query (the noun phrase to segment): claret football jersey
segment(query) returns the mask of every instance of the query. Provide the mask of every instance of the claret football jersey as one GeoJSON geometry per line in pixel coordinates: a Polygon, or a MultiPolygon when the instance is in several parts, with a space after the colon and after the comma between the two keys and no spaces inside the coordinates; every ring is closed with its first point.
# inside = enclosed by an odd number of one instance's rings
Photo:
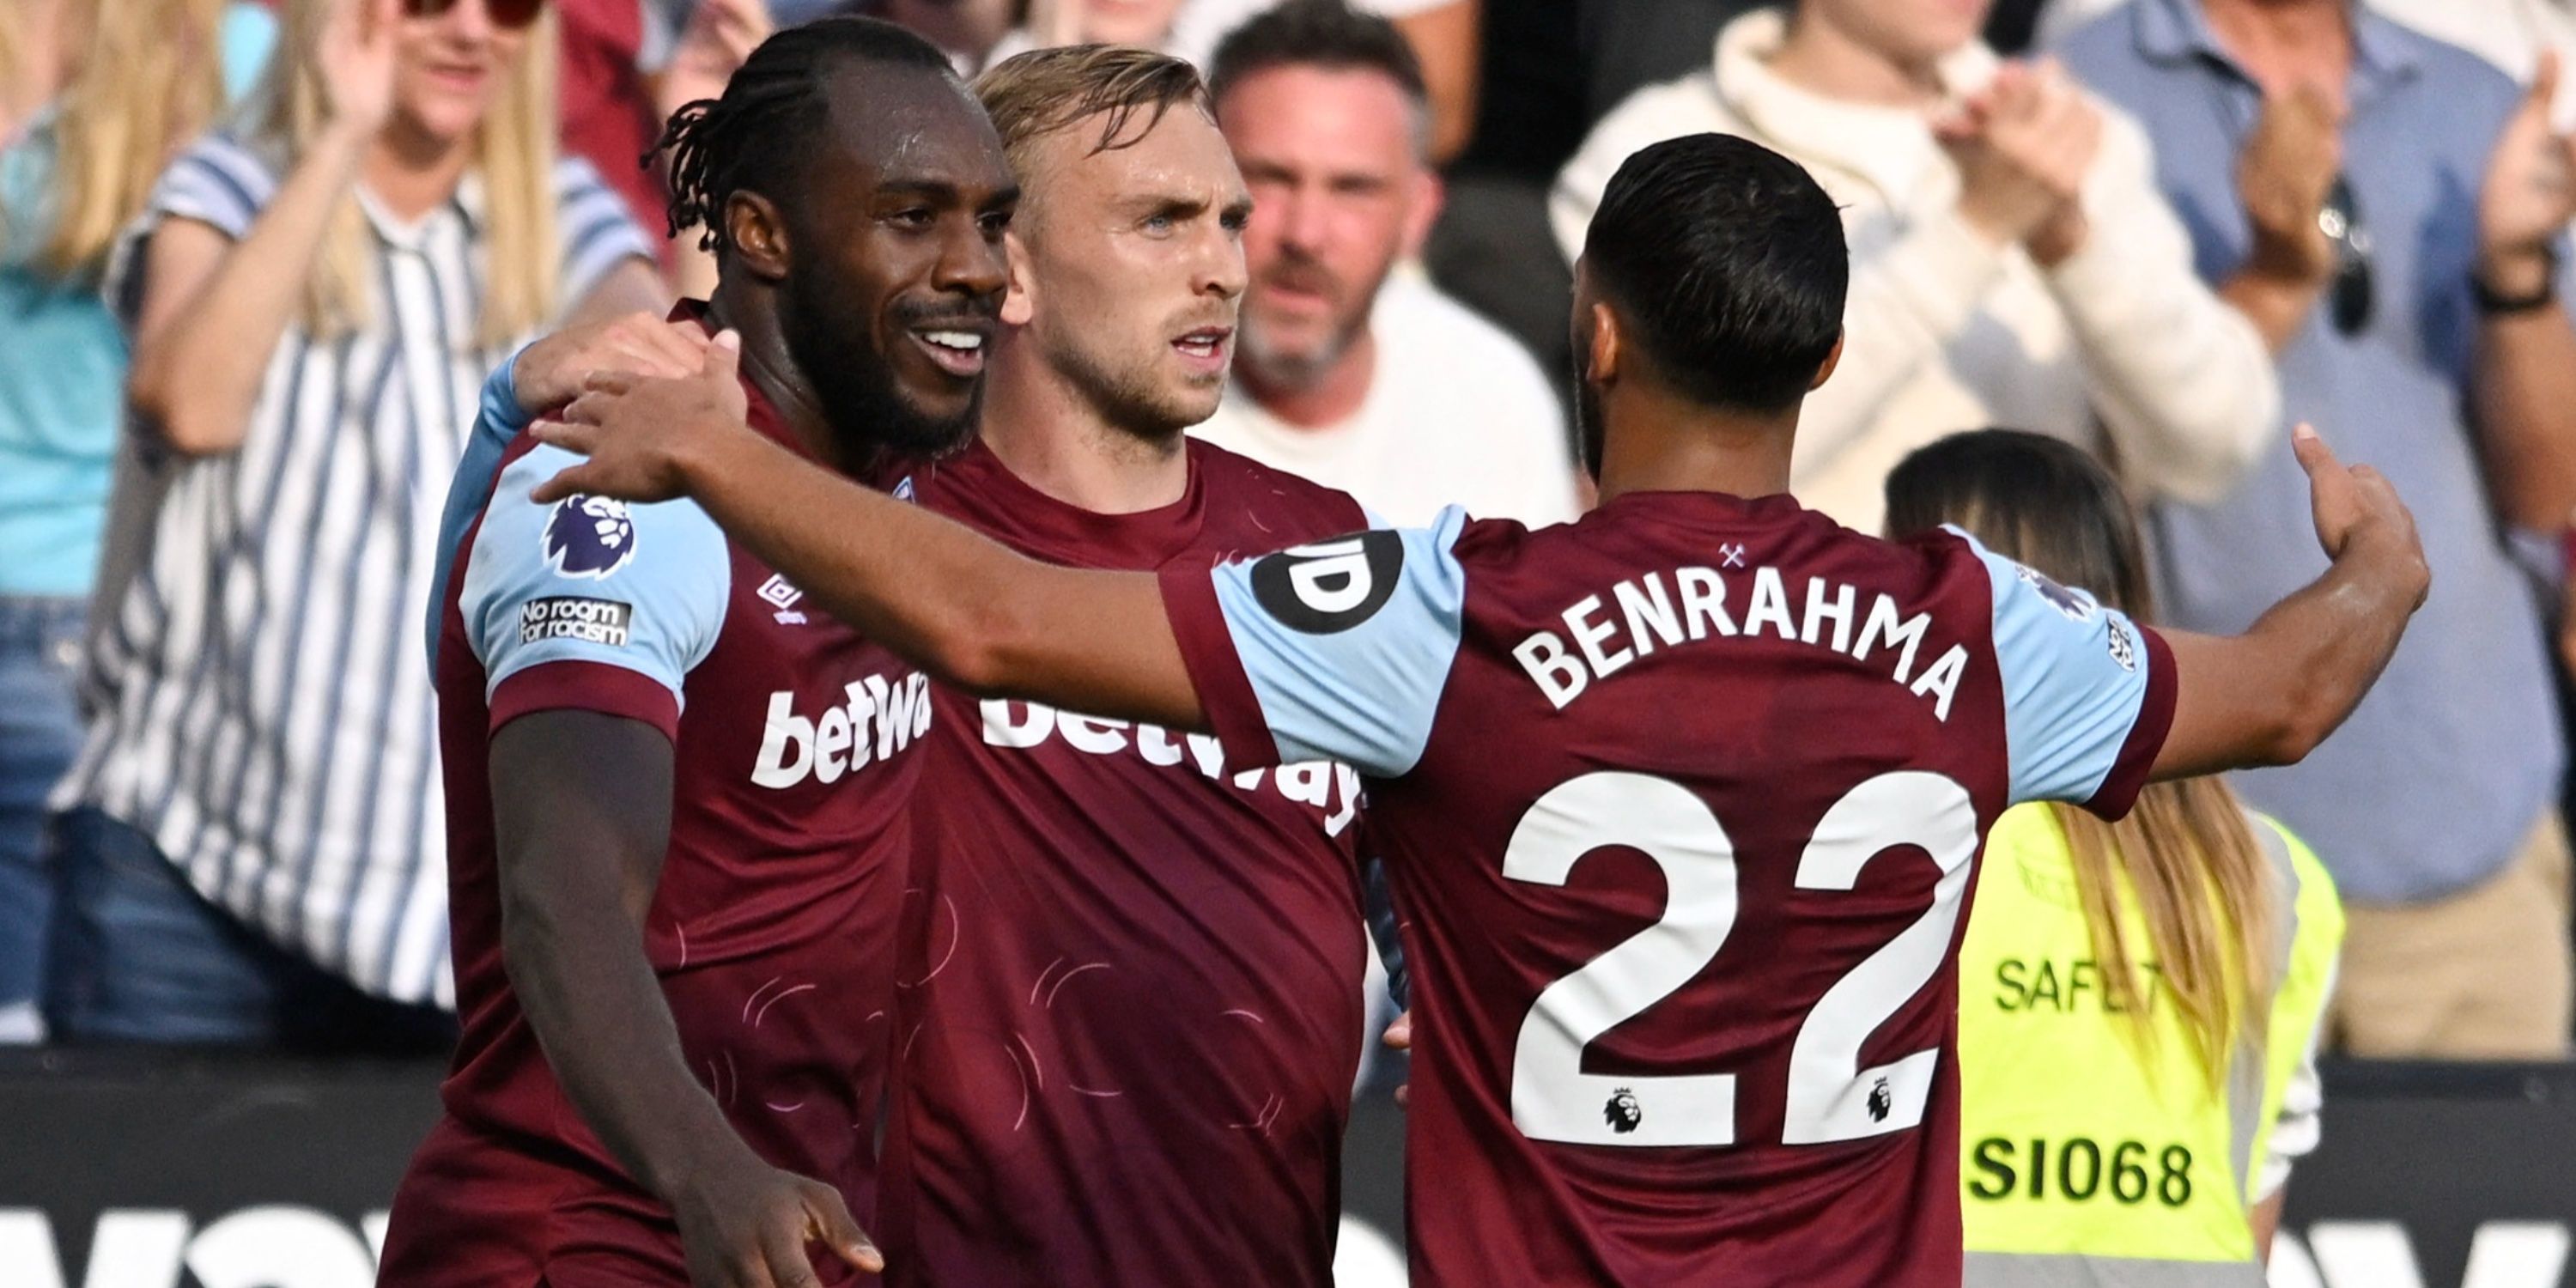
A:
{"type": "Polygon", "coordinates": [[[1366,532],[1216,569],[1166,571],[1164,596],[1194,681],[1231,764],[1330,758],[1359,766],[1409,939],[1415,1041],[1407,1148],[1409,1243],[1416,1285],[1956,1286],[1961,1270],[1952,970],[1973,865],[1987,827],[2013,802],[2063,799],[2117,816],[2142,784],[2172,716],[2173,666],[2165,644],[2118,614],[1945,530],[1896,545],[1850,532],[1787,499],[1673,492],[1623,495],[1577,523],[1536,531],[1448,514],[1432,530],[1366,532]]]}
{"type": "MultiPolygon", "coordinates": [[[[1356,770],[1333,763],[1236,763],[1214,738],[933,687],[937,715],[914,811],[921,840],[905,896],[892,1105],[878,1228],[892,1285],[946,1288],[1123,1288],[1147,1285],[1328,1286],[1340,1216],[1340,1151],[1363,1034],[1364,946],[1356,858],[1363,794],[1356,770]]],[[[919,502],[1042,560],[1081,567],[1206,570],[1219,559],[1329,536],[1366,521],[1351,498],[1189,439],[1189,483],[1176,503],[1128,515],[1082,511],[1028,485],[982,445],[912,472],[919,502]]]]}
{"type": "MultiPolygon", "coordinates": [[[[926,678],[803,599],[801,591],[732,542],[690,501],[633,506],[589,496],[538,506],[529,492],[577,458],[518,433],[514,405],[491,391],[451,509],[453,553],[435,651],[449,825],[453,936],[462,1037],[442,1094],[445,1113],[409,1171],[391,1217],[383,1283],[394,1286],[551,1283],[555,1288],[688,1282],[669,1211],[624,1174],[557,1083],[505,970],[488,744],[509,722],[539,711],[578,710],[637,720],[670,737],[675,759],[668,846],[644,928],[644,951],[661,984],[690,1069],[745,1142],[768,1163],[835,1185],[862,1220],[870,1210],[893,977],[893,935],[911,838],[909,800],[932,717],[926,678]]],[[[749,383],[751,425],[793,449],[797,444],[749,383]]],[[[827,1284],[852,1277],[828,1256],[817,1267],[827,1284]]]]}

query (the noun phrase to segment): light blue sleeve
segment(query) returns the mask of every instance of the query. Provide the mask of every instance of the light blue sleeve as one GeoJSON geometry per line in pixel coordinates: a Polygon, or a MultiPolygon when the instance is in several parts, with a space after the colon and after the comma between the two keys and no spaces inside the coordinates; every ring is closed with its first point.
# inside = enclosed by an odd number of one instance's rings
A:
{"type": "Polygon", "coordinates": [[[487,672],[487,697],[510,677],[533,666],[556,661],[588,661],[643,674],[680,698],[684,677],[710,653],[724,623],[730,588],[730,556],[724,535],[694,503],[683,500],[636,506],[581,494],[547,506],[529,500],[533,488],[579,459],[562,449],[538,445],[500,471],[472,545],[459,599],[466,636],[487,672]]]}
{"type": "Polygon", "coordinates": [[[1993,553],[1954,527],[1986,566],[1993,597],[1992,639],[2003,688],[2010,772],[2009,795],[2013,803],[2041,800],[2085,803],[2094,800],[2117,768],[2150,699],[2149,649],[2140,631],[2124,614],[2101,605],[2086,591],[2067,588],[2017,562],[1993,553]]]}
{"type": "Polygon", "coordinates": [[[518,404],[514,385],[515,352],[487,378],[480,395],[478,410],[443,504],[426,623],[426,637],[432,673],[436,671],[444,603],[461,541],[491,495],[499,468],[510,444],[532,419],[518,404]]]}
{"type": "Polygon", "coordinates": [[[1214,587],[1233,645],[1283,763],[1336,759],[1375,777],[1401,777],[1419,761],[1460,643],[1466,575],[1451,549],[1467,521],[1462,509],[1443,510],[1431,529],[1374,530],[1217,568],[1214,587]]]}

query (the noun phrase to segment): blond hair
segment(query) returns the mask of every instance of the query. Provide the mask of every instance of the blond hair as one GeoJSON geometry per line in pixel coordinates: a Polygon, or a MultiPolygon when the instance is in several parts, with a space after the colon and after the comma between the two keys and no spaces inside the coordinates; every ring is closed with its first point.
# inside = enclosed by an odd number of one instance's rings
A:
{"type": "MultiPolygon", "coordinates": [[[[2131,903],[2163,982],[2161,992],[2177,1006],[2197,1061],[2213,1088],[2222,1082],[2238,1041],[2259,1041],[2268,1026],[2280,888],[2254,828],[2260,826],[2221,778],[2202,777],[2148,785],[2128,816],[2114,825],[2066,804],[2050,806],[2069,844],[2078,897],[2110,1000],[2136,1021],[2125,1029],[2145,1051],[2156,1042],[2123,903],[2131,903]]],[[[1887,530],[1896,536],[1954,523],[2003,555],[2064,583],[2093,590],[2102,602],[2145,622],[2154,614],[2142,543],[2132,510],[2108,471],[2078,448],[2047,436],[1992,429],[1946,438],[1912,454],[1887,479],[1887,530]]]]}
{"type": "MultiPolygon", "coordinates": [[[[87,12],[87,30],[78,36],[79,58],[59,97],[52,225],[31,261],[46,276],[68,280],[97,276],[118,233],[144,209],[156,179],[174,152],[215,119],[224,100],[220,36],[225,0],[119,0],[76,7],[87,12]]],[[[23,76],[13,24],[0,22],[0,71],[23,76]]]]}
{"type": "MultiPolygon", "coordinates": [[[[529,28],[516,65],[505,73],[498,98],[474,130],[471,166],[481,179],[485,294],[475,340],[495,348],[548,323],[558,312],[560,250],[556,230],[556,18],[550,5],[529,28]]],[[[274,155],[288,169],[328,124],[328,97],[317,58],[323,29],[336,0],[288,0],[283,9],[279,49],[245,114],[246,141],[274,155]]],[[[362,328],[372,319],[374,306],[369,235],[355,192],[350,192],[331,216],[307,290],[302,322],[310,335],[338,335],[362,328]]]]}
{"type": "Polygon", "coordinates": [[[1027,184],[1038,141],[1101,114],[1108,114],[1091,154],[1128,146],[1144,139],[1174,106],[1186,104],[1212,116],[1205,82],[1189,62],[1139,47],[1087,44],[1037,50],[1014,56],[981,73],[972,87],[994,124],[1013,172],[1027,184]],[[1139,113],[1146,113],[1141,128],[1129,129],[1139,113]]]}

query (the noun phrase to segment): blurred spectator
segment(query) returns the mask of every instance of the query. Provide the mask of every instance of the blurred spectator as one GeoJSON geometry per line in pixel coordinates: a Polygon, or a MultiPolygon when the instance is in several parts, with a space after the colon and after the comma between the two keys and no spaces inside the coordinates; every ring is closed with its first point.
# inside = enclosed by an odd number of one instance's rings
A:
{"type": "Polygon", "coordinates": [[[662,268],[680,296],[702,296],[716,284],[716,260],[698,245],[698,236],[668,237],[664,211],[670,204],[670,185],[643,158],[662,137],[662,125],[683,105],[724,93],[724,83],[774,28],[763,0],[554,0],[559,9],[562,74],[556,89],[565,152],[587,161],[624,199],[637,224],[662,239],[662,268]]]}
{"type": "Polygon", "coordinates": [[[1011,29],[1018,6],[1011,0],[878,0],[863,5],[850,0],[773,0],[772,9],[781,26],[795,25],[836,12],[860,11],[902,25],[925,37],[947,54],[962,75],[971,75],[987,63],[989,53],[1011,29]]]}
{"type": "MultiPolygon", "coordinates": [[[[687,102],[718,97],[735,69],[774,27],[761,0],[557,0],[560,27],[559,134],[565,153],[585,159],[624,197],[636,222],[657,236],[664,234],[668,189],[662,174],[644,163],[670,115],[687,102]]],[[[692,235],[663,240],[660,259],[681,295],[702,296],[714,283],[713,261],[692,235]]]]}
{"type": "Polygon", "coordinates": [[[1518,340],[1536,359],[1560,397],[1560,407],[1570,409],[1573,361],[1567,320],[1572,310],[1570,270],[1553,247],[1547,223],[1546,194],[1557,170],[1576,149],[1593,114],[1586,105],[1587,67],[1579,56],[1578,11],[1619,6],[1640,22],[1670,0],[1477,0],[1479,30],[1473,121],[1464,149],[1444,169],[1445,202],[1422,250],[1423,264],[1437,285],[1518,340]]]}
{"type": "Polygon", "coordinates": [[[556,0],[559,22],[558,114],[561,143],[566,154],[584,157],[625,200],[639,223],[658,219],[667,197],[659,178],[637,164],[658,135],[661,117],[651,85],[653,71],[667,60],[671,38],[671,16],[650,0],[556,0]]]}
{"type": "MultiPolygon", "coordinates": [[[[1446,164],[1464,147],[1474,122],[1481,11],[1485,0],[1352,0],[1352,8],[1391,20],[1412,48],[1421,67],[1430,119],[1428,146],[1434,164],[1446,164]]],[[[1283,0],[1186,0],[1174,27],[1175,52],[1203,68],[1211,68],[1218,47],[1226,37],[1262,13],[1279,6],[1283,0]]]]}
{"type": "MultiPolygon", "coordinates": [[[[2161,184],[2190,221],[2197,271],[2272,318],[2287,411],[2322,427],[2344,456],[2384,470],[2412,506],[2434,574],[2431,597],[2379,685],[2342,730],[2299,768],[2245,774],[2244,795],[2309,838],[2328,859],[2351,907],[2335,1026],[2350,1050],[2381,1056],[2558,1056],[2569,1033],[2568,850],[2554,800],[2563,755],[2538,607],[2501,534],[2511,526],[2559,530],[2576,500],[2576,335],[2568,322],[2560,231],[2576,208],[2568,143],[2548,131],[2548,71],[2529,94],[2484,62],[2344,0],[2138,0],[2070,36],[2061,53],[2092,88],[2137,113],[2158,138],[2161,184]],[[2304,171],[2306,192],[2279,179],[2304,171]]],[[[2320,566],[2298,505],[2305,484],[2287,452],[2268,452],[2244,484],[2208,504],[2163,504],[2155,513],[2169,619],[2192,629],[2234,631],[2320,566]]]]}
{"type": "MultiPolygon", "coordinates": [[[[2563,58],[2576,57],[2576,4],[2566,0],[2366,0],[2372,9],[2423,34],[2472,52],[2524,84],[2532,78],[2541,51],[2556,50],[2563,58]]],[[[2121,3],[2125,0],[2049,0],[2039,7],[2038,34],[2040,43],[2051,46],[2121,3]]],[[[2553,118],[2562,128],[2576,121],[2576,91],[2563,86],[2553,118]]]]}
{"type": "Polygon", "coordinates": [[[1021,25],[1006,34],[988,54],[988,64],[1000,62],[1019,53],[1037,49],[1087,43],[1131,45],[1150,48],[1180,57],[1189,57],[1179,41],[1191,33],[1181,30],[1178,22],[1186,0],[1029,0],[1021,25]]]}
{"type": "Polygon", "coordinates": [[[1439,204],[1439,183],[1427,164],[1428,107],[1418,65],[1404,40],[1385,19],[1353,13],[1338,0],[1293,0],[1236,31],[1217,52],[1214,89],[1218,117],[1255,201],[1244,242],[1250,281],[1241,312],[1234,381],[1223,407],[1196,432],[1212,442],[1352,494],[1389,522],[1426,525],[1445,504],[1538,526],[1574,516],[1574,473],[1556,397],[1532,361],[1509,337],[1397,264],[1417,251],[1439,204]]]}
{"type": "Polygon", "coordinates": [[[2001,63],[1976,39],[1984,4],[1932,6],[1913,0],[1805,0],[1790,14],[1764,9],[1734,20],[1720,36],[1713,68],[1638,93],[1603,121],[1560,177],[1553,200],[1556,234],[1570,261],[1608,178],[1630,153],[1662,139],[1710,129],[1751,137],[1804,163],[1844,207],[1854,266],[1840,374],[1807,401],[1792,486],[1803,502],[1864,531],[1878,528],[1883,477],[1908,451],[1961,428],[2007,422],[2113,452],[2126,482],[2147,494],[2214,500],[2259,456],[2279,444],[2277,387],[2259,334],[2190,274],[2189,238],[2155,189],[2147,140],[2130,118],[2091,99],[2051,68],[2001,63]]]}
{"type": "MultiPolygon", "coordinates": [[[[987,62],[996,62],[1027,49],[1090,42],[1145,46],[1209,69],[1222,39],[1258,15],[1277,6],[1280,0],[1030,0],[1023,25],[1006,36],[991,52],[987,62]]],[[[1435,117],[1435,143],[1463,138],[1471,105],[1475,13],[1482,0],[1355,0],[1355,8],[1394,20],[1440,74],[1429,90],[1435,117]],[[1425,55],[1426,34],[1436,56],[1425,55]]]]}
{"type": "Polygon", "coordinates": [[[273,20],[258,8],[215,0],[136,0],[109,6],[42,0],[0,8],[0,220],[0,1043],[39,1039],[42,961],[55,893],[43,856],[46,795],[68,767],[81,739],[73,683],[104,517],[125,375],[125,345],[98,287],[115,232],[140,211],[160,169],[254,73],[273,38],[273,20]]]}
{"type": "Polygon", "coordinates": [[[102,584],[91,731],[57,803],[62,902],[48,987],[48,1021],[65,1038],[431,1051],[451,1040],[443,852],[430,693],[418,627],[430,591],[439,509],[486,371],[566,308],[651,307],[662,293],[626,209],[585,162],[554,159],[554,18],[532,0],[290,0],[281,49],[244,120],[197,141],[162,177],[108,285],[135,337],[130,393],[143,474],[121,481],[110,540],[141,543],[131,581],[102,584]]]}

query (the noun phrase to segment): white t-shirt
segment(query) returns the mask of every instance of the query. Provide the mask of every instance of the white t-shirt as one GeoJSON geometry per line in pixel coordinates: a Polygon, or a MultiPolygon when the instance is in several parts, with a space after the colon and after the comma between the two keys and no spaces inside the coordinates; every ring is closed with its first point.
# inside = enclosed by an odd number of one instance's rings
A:
{"type": "Polygon", "coordinates": [[[1286,424],[1261,407],[1239,382],[1231,386],[1217,414],[1192,432],[1217,445],[1353,495],[1383,523],[1426,527],[1444,506],[1458,504],[1477,517],[1515,519],[1534,527],[1572,519],[1576,506],[1574,465],[1559,403],[1535,361],[1508,335],[1440,292],[1417,274],[1399,269],[1380,291],[1371,320],[1378,348],[1372,385],[1361,407],[1341,425],[1311,429],[1286,424]]]}

